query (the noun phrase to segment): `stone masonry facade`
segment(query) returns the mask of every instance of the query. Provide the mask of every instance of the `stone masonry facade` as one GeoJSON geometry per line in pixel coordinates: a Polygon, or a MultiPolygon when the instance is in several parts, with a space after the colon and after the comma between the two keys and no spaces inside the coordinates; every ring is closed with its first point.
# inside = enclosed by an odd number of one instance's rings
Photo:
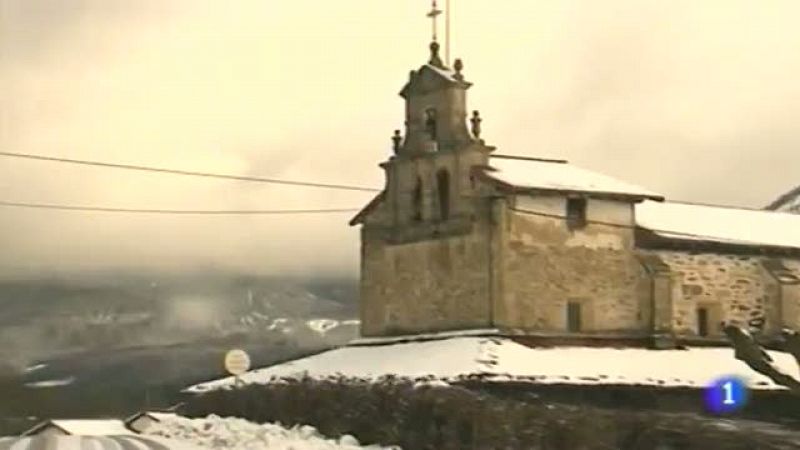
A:
{"type": "MultiPolygon", "coordinates": [[[[513,205],[509,206],[502,236],[502,292],[495,323],[498,327],[526,332],[563,332],[567,329],[566,312],[568,302],[579,304],[582,312],[581,333],[643,333],[647,330],[641,297],[647,294],[648,282],[647,274],[635,255],[633,235],[630,228],[590,224],[578,230],[570,230],[563,220],[550,217],[562,214],[565,207],[565,198],[556,196],[516,197],[513,205]]],[[[587,219],[598,222],[629,223],[633,220],[631,204],[589,199],[587,206],[587,219]]]]}
{"type": "Polygon", "coordinates": [[[488,166],[493,149],[480,140],[480,117],[476,111],[468,118],[465,93],[471,84],[464,80],[460,60],[452,70],[444,66],[433,43],[430,62],[412,73],[400,96],[406,100],[405,133],[395,131],[393,155],[381,165],[386,175],[385,189],[350,222],[361,225],[361,320],[363,336],[383,336],[469,329],[498,329],[509,334],[597,337],[632,337],[665,336],[670,339],[720,339],[722,322],[733,322],[761,330],[766,336],[778,333],[784,327],[800,329],[800,258],[773,254],[755,246],[729,252],[710,249],[697,242],[679,240],[667,247],[650,244],[636,233],[635,204],[643,199],[589,192],[523,191],[487,180],[477,170],[488,166]],[[582,223],[569,222],[570,207],[579,204],[582,223]]]}

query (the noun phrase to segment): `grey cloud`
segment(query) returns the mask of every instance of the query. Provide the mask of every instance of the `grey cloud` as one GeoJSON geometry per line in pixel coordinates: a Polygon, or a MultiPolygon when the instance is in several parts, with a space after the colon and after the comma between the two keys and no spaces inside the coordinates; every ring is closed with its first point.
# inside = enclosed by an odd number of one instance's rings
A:
{"type": "MultiPolygon", "coordinates": [[[[249,1],[0,0],[3,27],[0,42],[0,147],[19,151],[209,171],[382,187],[383,179],[377,163],[388,156],[390,131],[402,126],[403,104],[396,95],[409,71],[424,62],[429,29],[422,6],[406,2],[383,3],[366,0],[271,2],[249,1]]],[[[794,123],[800,111],[800,33],[793,21],[800,9],[795,1],[775,1],[766,6],[742,0],[716,2],[637,0],[539,2],[509,1],[502,10],[479,0],[455,1],[454,55],[466,59],[465,76],[476,85],[470,90],[470,107],[483,111],[485,138],[501,152],[566,158],[581,166],[636,182],[674,199],[759,207],[798,183],[800,133],[794,123]]],[[[255,273],[324,271],[354,273],[358,266],[357,231],[346,226],[348,214],[331,216],[195,218],[111,216],[24,211],[0,207],[0,274],[154,268],[177,271],[210,266],[255,273]]],[[[361,207],[370,195],[140,174],[0,159],[0,200],[186,209],[239,209],[361,207]]]]}

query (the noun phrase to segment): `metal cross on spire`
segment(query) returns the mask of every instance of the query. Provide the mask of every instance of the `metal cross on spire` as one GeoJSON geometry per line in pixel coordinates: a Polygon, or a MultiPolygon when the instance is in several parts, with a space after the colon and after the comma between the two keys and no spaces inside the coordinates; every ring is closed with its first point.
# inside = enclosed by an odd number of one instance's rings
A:
{"type": "MultiPolygon", "coordinates": [[[[445,62],[449,67],[450,61],[450,0],[446,0],[445,10],[446,14],[445,19],[445,62]]],[[[427,15],[432,21],[432,41],[437,43],[438,37],[438,32],[437,28],[438,22],[438,16],[442,14],[443,11],[438,8],[437,0],[432,0],[432,9],[427,15]]]]}
{"type": "Polygon", "coordinates": [[[438,16],[443,12],[437,8],[437,0],[432,0],[432,7],[431,11],[426,16],[432,19],[432,41],[435,42],[437,41],[437,28],[438,16]]]}

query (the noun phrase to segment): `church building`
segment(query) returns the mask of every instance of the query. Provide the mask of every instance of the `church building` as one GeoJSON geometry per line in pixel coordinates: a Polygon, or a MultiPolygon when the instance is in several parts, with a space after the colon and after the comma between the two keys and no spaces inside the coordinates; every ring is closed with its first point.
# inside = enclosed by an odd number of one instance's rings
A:
{"type": "MultiPolygon", "coordinates": [[[[736,323],[756,329],[765,340],[786,328],[800,329],[800,215],[667,201],[661,194],[558,160],[503,155],[483,140],[479,111],[468,112],[466,94],[472,84],[466,80],[461,60],[448,67],[439,55],[439,44],[431,43],[429,61],[411,74],[400,95],[405,101],[405,131],[395,131],[392,156],[380,165],[386,178],[384,189],[353,218],[350,225],[361,225],[361,262],[360,309],[363,337],[377,337],[461,330],[486,330],[523,339],[587,342],[631,342],[657,347],[723,342],[722,323],[736,323]]],[[[512,149],[516,155],[533,149],[512,149]]]]}

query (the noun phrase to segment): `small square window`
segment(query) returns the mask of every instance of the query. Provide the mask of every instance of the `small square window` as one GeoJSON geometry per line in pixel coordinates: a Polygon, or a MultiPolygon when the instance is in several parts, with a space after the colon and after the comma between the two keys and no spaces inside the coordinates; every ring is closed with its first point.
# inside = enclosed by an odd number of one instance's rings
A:
{"type": "Polygon", "coordinates": [[[567,212],[566,216],[568,229],[577,229],[585,227],[587,223],[586,216],[587,202],[585,198],[567,198],[567,212]]]}

